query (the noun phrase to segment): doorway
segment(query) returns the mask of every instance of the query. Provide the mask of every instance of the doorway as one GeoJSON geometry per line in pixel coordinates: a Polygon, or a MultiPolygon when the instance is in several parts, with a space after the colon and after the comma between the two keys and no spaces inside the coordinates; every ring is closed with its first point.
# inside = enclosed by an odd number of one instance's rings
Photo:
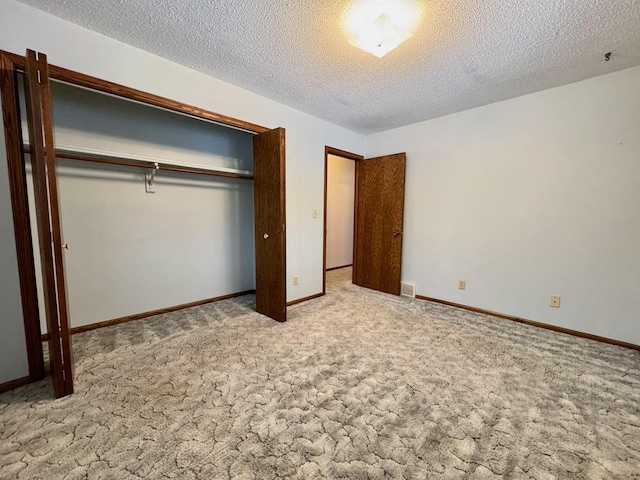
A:
{"type": "Polygon", "coordinates": [[[357,285],[395,295],[400,295],[403,233],[404,193],[406,154],[402,153],[366,159],[359,155],[330,147],[325,147],[324,236],[323,275],[323,294],[326,294],[326,271],[352,266],[352,282],[357,285]],[[347,245],[350,236],[352,241],[350,249],[347,245]]]}
{"type": "Polygon", "coordinates": [[[327,160],[327,236],[326,271],[349,267],[353,265],[353,245],[355,200],[355,161],[333,154],[329,154],[327,160]]]}
{"type": "Polygon", "coordinates": [[[364,159],[362,156],[330,147],[325,147],[324,209],[324,244],[323,267],[323,293],[326,293],[326,272],[343,268],[351,267],[353,263],[355,242],[356,200],[356,178],[357,162],[364,159]]]}

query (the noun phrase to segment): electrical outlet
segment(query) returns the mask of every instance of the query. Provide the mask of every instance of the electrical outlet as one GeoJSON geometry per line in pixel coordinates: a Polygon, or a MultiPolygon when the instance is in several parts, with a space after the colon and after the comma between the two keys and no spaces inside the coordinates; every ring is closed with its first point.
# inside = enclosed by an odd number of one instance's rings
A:
{"type": "Polygon", "coordinates": [[[458,283],[458,289],[463,290],[467,289],[466,288],[466,280],[459,280],[458,283]]]}
{"type": "Polygon", "coordinates": [[[294,275],[293,278],[293,285],[295,286],[299,285],[299,277],[296,275],[294,275]]]}
{"type": "Polygon", "coordinates": [[[550,307],[559,308],[560,306],[560,296],[551,296],[549,305],[550,307]]]}

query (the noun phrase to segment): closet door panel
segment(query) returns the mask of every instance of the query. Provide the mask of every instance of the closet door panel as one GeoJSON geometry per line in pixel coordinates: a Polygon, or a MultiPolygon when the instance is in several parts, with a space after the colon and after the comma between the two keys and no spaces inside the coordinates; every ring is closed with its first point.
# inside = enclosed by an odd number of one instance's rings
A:
{"type": "Polygon", "coordinates": [[[255,136],[253,141],[254,157],[254,200],[255,234],[256,286],[256,311],[278,321],[286,321],[286,246],[285,193],[285,129],[279,128],[255,136]]]}
{"type": "Polygon", "coordinates": [[[27,108],[30,146],[34,185],[34,195],[43,281],[43,292],[49,337],[49,353],[53,384],[57,398],[73,393],[73,363],[67,311],[66,285],[64,273],[64,262],[56,166],[54,133],[47,60],[45,55],[27,49],[25,72],[25,93],[27,108]]]}

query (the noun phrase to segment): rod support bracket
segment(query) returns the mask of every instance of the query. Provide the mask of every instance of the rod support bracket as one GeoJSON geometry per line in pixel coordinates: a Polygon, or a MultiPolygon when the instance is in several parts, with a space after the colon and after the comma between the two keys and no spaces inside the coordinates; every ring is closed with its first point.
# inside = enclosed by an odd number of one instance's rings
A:
{"type": "Polygon", "coordinates": [[[145,175],[145,191],[148,193],[155,193],[155,177],[156,173],[159,169],[159,164],[156,162],[154,162],[153,167],[149,168],[149,171],[145,175]]]}

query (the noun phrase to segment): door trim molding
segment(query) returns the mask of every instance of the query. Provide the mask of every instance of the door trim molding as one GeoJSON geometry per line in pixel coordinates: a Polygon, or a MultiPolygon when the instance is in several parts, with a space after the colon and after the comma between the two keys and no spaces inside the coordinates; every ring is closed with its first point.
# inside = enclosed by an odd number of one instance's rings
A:
{"type": "Polygon", "coordinates": [[[605,337],[578,331],[554,325],[526,319],[524,318],[475,307],[421,295],[416,295],[415,298],[420,300],[437,303],[462,309],[476,313],[479,313],[536,327],[574,336],[588,339],[621,347],[635,350],[640,352],[640,345],[630,343],[605,337]]]}
{"type": "Polygon", "coordinates": [[[353,265],[353,263],[349,264],[335,267],[328,268],[324,271],[328,272],[331,271],[345,268],[354,266],[353,265]]]}
{"type": "Polygon", "coordinates": [[[24,328],[28,362],[29,376],[21,379],[28,378],[33,382],[44,378],[45,374],[39,317],[39,310],[36,286],[36,280],[31,227],[28,206],[27,181],[24,159],[21,147],[23,143],[19,112],[16,67],[11,56],[0,50],[0,89],[5,137],[5,142],[14,231],[24,328]]]}
{"type": "MultiPolygon", "coordinates": [[[[356,162],[355,175],[354,196],[354,228],[357,221],[357,178],[358,162],[364,160],[364,156],[349,152],[329,146],[325,146],[324,155],[324,198],[323,233],[323,253],[322,274],[323,278],[322,295],[326,294],[326,276],[327,238],[327,220],[328,166],[328,155],[334,155],[353,160],[356,162]]],[[[354,240],[353,238],[354,248],[353,255],[355,255],[356,235],[355,227],[354,229],[354,240]]],[[[352,281],[355,277],[355,272],[352,272],[352,281]]]]}
{"type": "Polygon", "coordinates": [[[321,292],[319,293],[305,297],[294,300],[287,303],[287,307],[295,305],[321,297],[325,295],[325,293],[321,292]]]}

